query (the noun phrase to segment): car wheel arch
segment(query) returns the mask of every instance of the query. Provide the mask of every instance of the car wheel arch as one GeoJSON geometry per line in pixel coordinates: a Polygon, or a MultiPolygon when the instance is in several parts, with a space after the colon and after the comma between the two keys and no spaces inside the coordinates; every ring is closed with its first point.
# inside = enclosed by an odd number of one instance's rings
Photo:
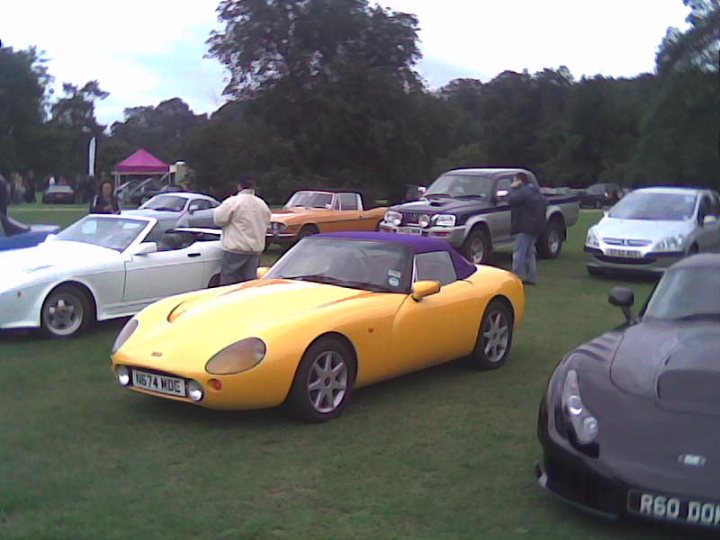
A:
{"type": "Polygon", "coordinates": [[[497,295],[491,298],[490,298],[486,305],[490,305],[494,300],[503,304],[508,308],[511,318],[510,323],[514,326],[515,321],[516,317],[515,308],[510,299],[503,295],[497,295]]]}
{"type": "Polygon", "coordinates": [[[77,280],[66,280],[57,283],[47,290],[43,297],[43,304],[51,294],[61,287],[69,286],[70,287],[75,287],[85,294],[90,303],[91,311],[94,316],[94,320],[97,320],[98,314],[98,309],[96,296],[92,289],[86,284],[77,280]]]}
{"type": "Polygon", "coordinates": [[[333,338],[342,342],[348,349],[352,355],[353,371],[353,384],[355,383],[359,369],[359,361],[356,347],[350,339],[345,335],[341,333],[333,331],[329,331],[318,335],[306,345],[299,356],[293,373],[285,400],[287,399],[292,389],[292,381],[295,380],[303,358],[309,349],[317,342],[325,338],[333,338]]]}
{"type": "Polygon", "coordinates": [[[564,216],[561,211],[558,210],[553,212],[550,216],[548,220],[548,225],[554,222],[558,223],[561,227],[562,240],[567,242],[567,228],[564,216]]]}

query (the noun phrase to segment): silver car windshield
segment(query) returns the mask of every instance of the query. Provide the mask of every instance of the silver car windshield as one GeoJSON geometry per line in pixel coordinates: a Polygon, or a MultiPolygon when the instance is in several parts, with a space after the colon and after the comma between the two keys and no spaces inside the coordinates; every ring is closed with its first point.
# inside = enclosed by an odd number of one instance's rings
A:
{"type": "Polygon", "coordinates": [[[145,228],[149,222],[139,220],[118,218],[110,218],[90,215],[71,225],[57,235],[57,240],[86,243],[122,252],[132,243],[145,228]]]}
{"type": "Polygon", "coordinates": [[[330,208],[333,201],[333,197],[331,193],[313,192],[296,192],[290,199],[284,208],[300,207],[317,208],[330,208]]]}
{"type": "Polygon", "coordinates": [[[697,198],[693,195],[671,193],[641,192],[632,192],[622,199],[619,203],[615,205],[609,215],[610,218],[661,221],[684,221],[692,218],[697,198]]]}
{"type": "Polygon", "coordinates": [[[266,278],[293,279],[327,284],[378,292],[408,292],[412,276],[412,252],[404,246],[396,244],[387,244],[371,241],[362,241],[326,238],[309,238],[302,241],[285,254],[273,267],[266,278]]]}
{"type": "Polygon", "coordinates": [[[167,195],[160,195],[154,197],[141,206],[140,209],[148,209],[162,211],[168,211],[179,212],[183,210],[188,200],[182,197],[167,195]]]}
{"type": "Polygon", "coordinates": [[[683,268],[668,271],[662,278],[646,308],[644,319],[695,320],[710,319],[720,321],[720,272],[699,268],[683,268]]]}
{"type": "Polygon", "coordinates": [[[434,181],[425,193],[424,197],[429,198],[442,196],[456,198],[468,197],[481,198],[488,198],[491,194],[494,183],[493,177],[481,175],[444,174],[434,181]]]}

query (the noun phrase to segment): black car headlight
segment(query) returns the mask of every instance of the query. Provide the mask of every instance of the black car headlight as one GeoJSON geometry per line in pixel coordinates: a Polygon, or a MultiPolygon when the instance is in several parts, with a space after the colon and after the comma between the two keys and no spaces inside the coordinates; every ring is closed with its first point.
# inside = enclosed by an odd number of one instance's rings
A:
{"type": "Polygon", "coordinates": [[[441,227],[454,227],[456,223],[456,216],[449,214],[435,214],[432,219],[434,225],[441,227]]]}
{"type": "Polygon", "coordinates": [[[265,358],[267,351],[266,345],[261,339],[253,337],[241,340],[226,347],[212,357],[206,364],[205,369],[208,373],[218,375],[226,375],[240,373],[251,369],[257,365],[265,358]]]}
{"type": "Polygon", "coordinates": [[[115,354],[127,341],[137,329],[139,324],[136,318],[132,318],[122,329],[118,335],[113,345],[111,350],[111,354],[115,354]]]}
{"type": "Polygon", "coordinates": [[[584,404],[581,397],[577,374],[576,370],[572,369],[567,372],[563,386],[561,404],[562,410],[570,425],[572,433],[578,444],[585,446],[590,445],[596,441],[599,430],[599,424],[597,419],[584,404]]]}

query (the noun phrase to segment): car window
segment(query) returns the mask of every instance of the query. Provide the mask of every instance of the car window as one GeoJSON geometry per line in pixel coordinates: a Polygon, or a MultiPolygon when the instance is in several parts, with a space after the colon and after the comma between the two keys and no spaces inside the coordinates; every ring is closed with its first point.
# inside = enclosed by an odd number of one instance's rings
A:
{"type": "Polygon", "coordinates": [[[453,263],[448,252],[444,251],[438,251],[419,254],[415,255],[415,281],[425,280],[438,281],[443,285],[447,285],[456,281],[457,277],[453,263]]]}
{"type": "Polygon", "coordinates": [[[712,214],[712,209],[711,204],[710,197],[706,195],[703,195],[700,200],[697,219],[698,219],[698,223],[702,224],[705,217],[712,214]]]}
{"type": "Polygon", "coordinates": [[[211,202],[204,199],[196,199],[191,202],[189,206],[189,210],[203,210],[207,209],[211,207],[211,202]]]}
{"type": "Polygon", "coordinates": [[[508,176],[510,177],[505,177],[500,179],[497,184],[496,191],[496,193],[502,191],[509,191],[513,178],[514,177],[508,176]]]}
{"type": "Polygon", "coordinates": [[[354,193],[340,193],[339,196],[340,205],[340,209],[345,211],[352,210],[358,210],[358,196],[354,193]]]}

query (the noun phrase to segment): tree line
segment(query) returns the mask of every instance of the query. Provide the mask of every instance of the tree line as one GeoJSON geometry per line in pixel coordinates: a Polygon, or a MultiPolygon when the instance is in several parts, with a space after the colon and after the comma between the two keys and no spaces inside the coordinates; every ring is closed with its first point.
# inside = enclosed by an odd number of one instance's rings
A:
{"type": "Polygon", "coordinates": [[[536,73],[505,71],[486,83],[475,79],[456,79],[436,91],[428,89],[414,68],[420,57],[417,17],[358,0],[221,0],[217,13],[224,28],[209,36],[208,51],[228,68],[227,103],[210,115],[196,114],[180,98],[124,110],[124,119],[107,127],[98,125],[94,112],[95,102],[107,96],[96,80],[82,85],[64,84],[61,97],[50,95],[51,79],[42,56],[34,49],[0,48],[0,173],[33,171],[36,179],[52,173],[76,178],[86,170],[87,141],[98,136],[98,171],[110,172],[117,162],[141,146],[169,162],[183,160],[193,168],[196,187],[219,194],[230,191],[239,175],[254,175],[267,199],[281,201],[293,190],[302,187],[362,187],[388,196],[409,184],[427,184],[442,171],[464,166],[524,166],[536,171],[543,184],[582,187],[598,181],[615,181],[627,186],[677,183],[718,187],[720,183],[720,0],[682,0],[690,9],[688,31],[670,29],[658,49],[655,72],[628,78],[595,76],[576,79],[567,68],[545,69],[536,73]]]}

